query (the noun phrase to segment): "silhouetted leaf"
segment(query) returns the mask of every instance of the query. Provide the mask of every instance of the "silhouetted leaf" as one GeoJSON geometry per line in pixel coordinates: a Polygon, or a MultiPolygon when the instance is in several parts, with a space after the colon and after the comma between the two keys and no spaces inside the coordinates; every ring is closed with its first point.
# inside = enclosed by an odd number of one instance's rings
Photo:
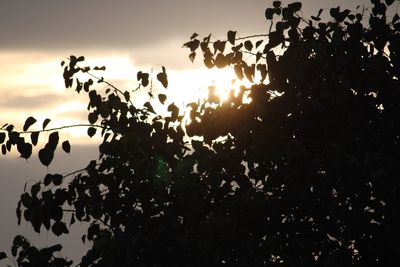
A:
{"type": "Polygon", "coordinates": [[[191,39],[193,39],[197,37],[199,35],[197,33],[193,33],[190,38],[191,39]]]}
{"type": "Polygon", "coordinates": [[[5,252],[0,252],[0,260],[5,259],[3,258],[7,258],[7,256],[5,252]]]}
{"type": "Polygon", "coordinates": [[[52,175],[50,174],[46,174],[43,180],[44,185],[47,186],[52,182],[52,175]]]}
{"type": "Polygon", "coordinates": [[[200,43],[200,41],[196,39],[194,39],[186,43],[184,43],[183,47],[185,47],[189,48],[191,52],[193,52],[199,47],[200,43]]]}
{"type": "Polygon", "coordinates": [[[106,69],[106,67],[104,66],[100,67],[96,66],[92,69],[96,70],[105,71],[106,69]]]}
{"type": "Polygon", "coordinates": [[[155,113],[154,109],[150,103],[151,102],[145,102],[143,106],[146,107],[147,110],[152,113],[156,114],[156,111],[155,113]]]}
{"type": "Polygon", "coordinates": [[[14,127],[15,126],[11,124],[9,125],[5,128],[9,133],[13,131],[14,127]]]}
{"type": "Polygon", "coordinates": [[[161,104],[164,104],[167,98],[165,94],[158,94],[158,98],[161,104]]]}
{"type": "Polygon", "coordinates": [[[167,74],[164,67],[163,66],[163,71],[157,74],[157,80],[161,82],[161,83],[164,87],[165,88],[169,87],[168,86],[168,81],[167,74]]]}
{"type": "Polygon", "coordinates": [[[196,52],[191,52],[189,55],[189,60],[190,58],[191,62],[194,62],[196,56],[196,52]]]}
{"type": "Polygon", "coordinates": [[[244,46],[246,50],[247,49],[249,51],[251,51],[253,49],[253,45],[251,41],[247,40],[244,42],[244,46]]]}
{"type": "Polygon", "coordinates": [[[130,95],[128,91],[125,91],[123,95],[124,95],[125,100],[128,102],[130,101],[130,95]]]}
{"type": "Polygon", "coordinates": [[[235,45],[235,41],[237,32],[235,31],[230,30],[229,32],[228,30],[227,36],[227,40],[233,45],[235,45]]]}
{"type": "Polygon", "coordinates": [[[33,125],[37,120],[34,118],[30,116],[30,117],[27,118],[25,122],[23,127],[23,131],[27,131],[31,125],[33,125]]]}
{"type": "Polygon", "coordinates": [[[48,146],[53,150],[55,150],[59,142],[59,133],[57,132],[53,132],[49,135],[48,146]]]}
{"type": "Polygon", "coordinates": [[[400,16],[396,13],[393,18],[392,20],[392,24],[396,23],[400,18],[400,16]]]}
{"type": "Polygon", "coordinates": [[[51,149],[47,146],[46,146],[40,150],[38,154],[40,162],[45,166],[49,166],[52,161],[54,157],[54,150],[51,149]]]}
{"type": "Polygon", "coordinates": [[[288,4],[288,6],[287,6],[289,10],[293,13],[301,10],[302,6],[302,3],[300,2],[296,2],[288,4]]]}
{"type": "Polygon", "coordinates": [[[98,118],[98,114],[97,114],[93,112],[91,113],[89,113],[88,116],[88,120],[90,124],[95,124],[98,118]]]}
{"type": "Polygon", "coordinates": [[[96,128],[92,127],[89,127],[87,131],[87,133],[89,137],[93,137],[94,136],[96,132],[96,128]]]}
{"type": "Polygon", "coordinates": [[[22,138],[22,140],[21,141],[17,143],[17,149],[20,154],[21,158],[27,159],[31,156],[32,152],[32,145],[28,143],[25,143],[22,138]]]}
{"type": "Polygon", "coordinates": [[[70,153],[71,149],[71,148],[70,144],[68,140],[64,141],[62,144],[62,148],[66,153],[70,153]]]}
{"type": "Polygon", "coordinates": [[[281,7],[281,1],[273,1],[273,4],[274,8],[278,8],[281,7]]]}
{"type": "Polygon", "coordinates": [[[275,15],[275,10],[272,8],[267,8],[265,11],[265,16],[267,20],[272,20],[273,18],[274,13],[275,15]]]}
{"type": "Polygon", "coordinates": [[[213,46],[215,48],[213,49],[222,53],[224,52],[226,44],[226,41],[222,41],[218,40],[215,42],[214,42],[213,46]]]}
{"type": "Polygon", "coordinates": [[[395,0],[385,0],[386,5],[390,6],[391,5],[393,4],[395,0]]]}
{"type": "Polygon", "coordinates": [[[38,193],[39,193],[41,188],[40,183],[38,183],[34,184],[31,188],[31,195],[32,197],[36,197],[38,193]]]}
{"type": "Polygon", "coordinates": [[[234,67],[234,70],[237,77],[241,80],[244,78],[244,75],[242,67],[238,64],[237,63],[234,67]]]}
{"type": "Polygon", "coordinates": [[[43,125],[42,129],[44,130],[46,128],[50,121],[50,119],[45,119],[43,123],[43,125]]]}
{"type": "Polygon", "coordinates": [[[0,132],[0,144],[2,144],[5,140],[6,134],[4,132],[0,132]]]}
{"type": "Polygon", "coordinates": [[[34,131],[36,132],[32,132],[31,135],[31,141],[32,145],[36,146],[38,142],[39,134],[40,132],[38,131],[34,131]]]}
{"type": "Polygon", "coordinates": [[[64,233],[66,234],[70,233],[69,232],[65,224],[66,223],[64,223],[60,221],[53,223],[52,229],[53,233],[57,236],[59,236],[64,233]]]}
{"type": "Polygon", "coordinates": [[[63,176],[59,174],[54,174],[52,177],[52,181],[55,186],[59,186],[61,185],[63,180],[63,176]]]}

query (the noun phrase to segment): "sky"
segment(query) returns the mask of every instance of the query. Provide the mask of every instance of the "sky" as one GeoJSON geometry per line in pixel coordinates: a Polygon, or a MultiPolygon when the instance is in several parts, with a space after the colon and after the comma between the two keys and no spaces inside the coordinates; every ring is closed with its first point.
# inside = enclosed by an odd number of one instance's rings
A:
{"type": "MultiPolygon", "coordinates": [[[[169,75],[170,84],[168,93],[178,102],[194,97],[210,83],[224,84],[230,81],[232,71],[213,72],[204,68],[200,60],[191,63],[188,57],[188,50],[182,48],[182,44],[188,40],[192,33],[196,32],[203,36],[210,34],[216,39],[225,39],[227,30],[237,30],[240,36],[264,33],[268,30],[264,15],[265,8],[271,6],[272,1],[262,0],[203,0],[199,1],[183,0],[86,0],[82,1],[42,0],[29,1],[13,0],[2,0],[0,11],[0,124],[9,123],[21,125],[28,116],[33,116],[40,122],[46,118],[53,120],[49,126],[80,123],[86,121],[86,97],[64,88],[60,63],[70,55],[84,55],[89,63],[108,67],[102,76],[123,89],[132,89],[137,87],[136,76],[137,71],[165,66],[169,75]]],[[[0,214],[0,251],[5,250],[9,252],[13,236],[18,233],[24,233],[36,243],[42,246],[49,244],[54,240],[50,233],[33,234],[33,230],[26,224],[21,227],[17,227],[15,212],[17,202],[26,182],[39,179],[47,172],[66,172],[86,166],[87,162],[97,156],[96,141],[82,136],[84,130],[65,132],[63,138],[72,139],[72,151],[70,156],[61,154],[56,158],[56,162],[47,169],[39,164],[36,156],[27,162],[15,155],[0,158],[0,214]]],[[[316,14],[319,9],[340,6],[353,9],[358,5],[368,5],[368,0],[304,0],[303,3],[304,15],[316,14]]],[[[71,253],[73,258],[79,258],[80,248],[71,244],[78,241],[81,229],[77,229],[72,239],[66,240],[66,254],[71,253]]],[[[147,94],[142,93],[135,97],[142,98],[147,94]]]]}

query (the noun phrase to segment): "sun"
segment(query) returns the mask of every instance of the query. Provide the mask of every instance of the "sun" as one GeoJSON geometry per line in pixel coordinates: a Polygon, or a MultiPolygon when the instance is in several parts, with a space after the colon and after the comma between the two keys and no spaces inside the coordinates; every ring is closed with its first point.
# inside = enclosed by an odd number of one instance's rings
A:
{"type": "Polygon", "coordinates": [[[189,103],[207,99],[208,96],[215,96],[219,99],[221,103],[226,101],[229,97],[232,91],[237,94],[241,85],[249,86],[249,82],[245,81],[240,81],[236,76],[234,70],[230,68],[218,69],[207,69],[203,68],[199,69],[180,71],[170,71],[169,74],[170,87],[167,95],[170,99],[173,102],[180,105],[186,105],[189,103]]]}

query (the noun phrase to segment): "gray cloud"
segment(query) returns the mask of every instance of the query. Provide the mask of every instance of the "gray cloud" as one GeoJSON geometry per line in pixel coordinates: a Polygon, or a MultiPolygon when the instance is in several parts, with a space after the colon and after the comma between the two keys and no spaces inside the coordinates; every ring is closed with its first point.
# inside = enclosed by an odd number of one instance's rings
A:
{"type": "Polygon", "coordinates": [[[42,49],[75,48],[89,47],[110,49],[115,48],[141,46],[151,43],[166,40],[188,38],[193,31],[202,31],[220,33],[232,28],[240,28],[246,31],[255,31],[263,29],[263,17],[265,1],[257,0],[250,3],[239,0],[220,0],[216,1],[208,0],[198,1],[176,0],[163,1],[159,0],[146,0],[130,1],[126,0],[112,1],[103,0],[67,1],[39,0],[37,1],[12,1],[2,2],[2,8],[0,12],[0,32],[2,39],[0,46],[8,49],[23,48],[42,49]]]}

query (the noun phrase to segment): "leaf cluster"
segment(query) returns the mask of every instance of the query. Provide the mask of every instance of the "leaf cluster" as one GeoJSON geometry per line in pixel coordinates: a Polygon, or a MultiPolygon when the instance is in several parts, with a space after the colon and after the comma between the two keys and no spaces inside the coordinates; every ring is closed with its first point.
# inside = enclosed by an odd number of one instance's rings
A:
{"type": "MultiPolygon", "coordinates": [[[[185,44],[192,62],[199,54],[208,68],[233,68],[238,78],[250,80],[252,85],[231,93],[224,103],[215,98],[210,87],[209,99],[188,104],[186,111],[169,101],[165,93],[145,103],[143,107],[135,107],[130,101],[131,92],[112,87],[104,93],[96,92],[92,79],[82,83],[73,77],[79,72],[90,72],[75,65],[84,59],[71,56],[64,72],[65,85],[88,95],[88,136],[100,135],[99,158],[92,161],[83,169],[68,175],[49,174],[22,194],[17,210],[17,218],[27,220],[38,233],[43,227],[57,235],[68,234],[68,227],[78,222],[89,222],[87,233],[82,236],[82,242],[91,241],[92,246],[82,259],[80,266],[262,266],[348,266],[397,265],[400,261],[396,255],[400,246],[398,224],[400,186],[397,176],[399,172],[400,101],[398,92],[400,71],[400,40],[398,15],[388,21],[387,10],[394,1],[373,0],[370,15],[337,8],[329,9],[330,20],[321,19],[322,9],[308,20],[301,16],[302,3],[297,2],[284,6],[277,0],[264,12],[271,29],[265,34],[241,38],[236,31],[228,31],[225,40],[211,40],[211,35],[201,38],[194,33],[185,44]],[[159,101],[168,115],[161,115],[154,107],[154,101],[159,101]],[[191,120],[187,125],[184,119],[186,113],[191,120]]],[[[35,142],[26,142],[12,125],[5,125],[0,135],[0,141],[8,152],[15,144],[26,158],[30,150],[22,146],[35,142]]],[[[52,132],[39,157],[44,165],[48,166],[59,141],[58,133],[52,132]]],[[[151,86],[151,76],[140,71],[136,78],[142,87],[151,86]]],[[[164,88],[169,86],[164,66],[156,76],[164,88]]],[[[29,117],[24,126],[24,132],[36,121],[29,117]]],[[[69,143],[64,143],[62,148],[69,153],[69,143]]]]}

